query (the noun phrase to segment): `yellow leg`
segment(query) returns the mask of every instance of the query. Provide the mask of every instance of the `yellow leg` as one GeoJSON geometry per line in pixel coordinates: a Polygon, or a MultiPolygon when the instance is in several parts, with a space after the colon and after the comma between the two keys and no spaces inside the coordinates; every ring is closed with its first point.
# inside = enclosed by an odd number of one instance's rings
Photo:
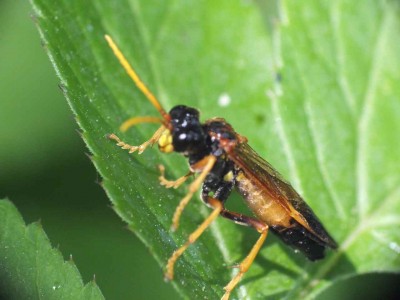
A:
{"type": "Polygon", "coordinates": [[[188,239],[186,243],[175,251],[169,259],[167,264],[165,276],[165,280],[172,280],[174,276],[174,265],[177,260],[189,246],[195,242],[205,230],[219,215],[223,208],[223,206],[221,202],[215,199],[211,198],[209,204],[215,209],[200,226],[191,234],[190,234],[188,239]]]}
{"type": "Polygon", "coordinates": [[[175,211],[171,228],[174,232],[178,228],[179,224],[179,220],[182,213],[185,207],[191,199],[193,195],[199,188],[205,178],[211,170],[214,165],[216,161],[216,156],[210,155],[201,160],[200,162],[196,163],[196,167],[201,166],[202,170],[199,176],[190,184],[188,193],[181,201],[175,211]]]}
{"type": "Polygon", "coordinates": [[[126,143],[122,141],[114,134],[112,134],[108,135],[108,139],[109,138],[116,141],[118,146],[122,148],[123,149],[129,150],[129,153],[132,153],[138,150],[138,153],[141,154],[149,145],[151,146],[155,143],[157,142],[165,128],[164,126],[161,126],[153,135],[149,140],[145,142],[138,146],[133,146],[126,143]]]}
{"type": "Polygon", "coordinates": [[[181,177],[174,181],[167,180],[165,177],[165,168],[163,165],[159,165],[159,168],[161,175],[159,176],[160,184],[166,187],[166,188],[170,188],[172,187],[175,189],[179,187],[182,184],[191,176],[195,173],[191,171],[190,171],[185,175],[181,177]]]}
{"type": "Polygon", "coordinates": [[[233,279],[224,287],[225,293],[221,299],[222,300],[228,300],[232,291],[241,279],[244,274],[246,273],[253,262],[255,258],[263,244],[267,236],[268,230],[268,226],[266,226],[262,229],[258,229],[261,234],[259,238],[246,258],[242,261],[238,267],[239,271],[233,279]]]}

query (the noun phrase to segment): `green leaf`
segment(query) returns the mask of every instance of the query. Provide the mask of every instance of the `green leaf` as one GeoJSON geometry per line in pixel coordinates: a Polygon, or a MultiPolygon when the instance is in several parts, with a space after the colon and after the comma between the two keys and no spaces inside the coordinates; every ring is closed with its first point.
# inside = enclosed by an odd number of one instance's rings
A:
{"type": "Polygon", "coordinates": [[[11,299],[104,299],[99,289],[94,281],[84,285],[81,276],[78,271],[72,260],[65,262],[60,252],[56,249],[52,248],[47,237],[39,223],[34,223],[26,226],[21,216],[14,205],[9,200],[0,200],[0,299],[11,299]]]}
{"type": "Polygon", "coordinates": [[[330,228],[340,243],[340,250],[314,267],[291,293],[291,298],[303,294],[315,294],[333,281],[356,274],[380,271],[400,272],[399,244],[400,206],[400,168],[398,152],[400,142],[397,131],[400,127],[399,74],[400,60],[398,54],[400,50],[399,19],[399,8],[396,3],[389,1],[365,1],[358,3],[339,1],[317,5],[311,10],[297,2],[293,1],[284,8],[285,20],[275,36],[281,41],[281,50],[277,52],[284,64],[280,72],[284,73],[282,86],[276,85],[285,94],[281,97],[272,97],[272,108],[282,121],[279,132],[285,146],[289,169],[294,181],[313,206],[324,212],[323,220],[333,220],[330,228]],[[280,105],[285,103],[297,102],[297,105],[280,105]],[[287,121],[294,118],[296,122],[287,121]]]}
{"type": "MultiPolygon", "coordinates": [[[[187,173],[186,161],[177,155],[162,155],[155,150],[148,150],[142,155],[130,155],[105,138],[106,133],[116,132],[129,144],[138,144],[149,138],[156,129],[153,125],[139,125],[125,134],[118,133],[118,126],[131,116],[157,115],[156,111],[129,79],[104,40],[104,33],[112,36],[139,74],[167,110],[178,103],[197,107],[202,111],[204,119],[222,115],[242,134],[249,138],[249,143],[293,183],[339,243],[340,249],[327,255],[326,259],[316,263],[309,262],[273,237],[269,237],[261,252],[233,295],[242,299],[311,298],[333,283],[362,273],[377,272],[399,272],[400,176],[398,159],[400,118],[399,87],[399,27],[398,10],[395,1],[331,1],[307,3],[292,1],[277,2],[275,7],[270,1],[87,1],[69,0],[59,1],[33,0],[35,15],[43,42],[60,78],[63,90],[82,130],[83,137],[93,155],[93,160],[104,180],[103,184],[116,211],[147,246],[163,268],[170,256],[210,211],[197,199],[193,200],[183,214],[179,230],[173,234],[169,229],[174,210],[185,189],[167,190],[159,186],[156,165],[161,163],[167,166],[167,175],[173,179],[187,173]],[[228,106],[221,105],[221,99],[230,99],[228,106]]],[[[174,284],[183,297],[215,299],[223,294],[222,288],[237,270],[225,268],[243,259],[257,238],[257,234],[221,218],[191,247],[177,263],[174,284]]],[[[241,201],[237,195],[233,195],[227,204],[241,201]]]]}

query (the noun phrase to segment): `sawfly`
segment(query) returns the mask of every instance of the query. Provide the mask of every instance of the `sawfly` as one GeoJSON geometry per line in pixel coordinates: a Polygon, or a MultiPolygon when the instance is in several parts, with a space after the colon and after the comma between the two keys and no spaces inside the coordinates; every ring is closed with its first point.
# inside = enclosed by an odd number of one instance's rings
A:
{"type": "Polygon", "coordinates": [[[109,138],[116,141],[118,145],[131,153],[137,151],[141,153],[148,147],[157,143],[160,150],[165,153],[178,152],[185,156],[189,163],[189,173],[174,181],[167,180],[164,176],[164,167],[160,166],[160,183],[168,188],[177,188],[196,172],[198,175],[189,186],[187,194],[181,201],[175,211],[172,221],[172,228],[177,230],[182,212],[195,193],[201,188],[201,197],[205,204],[211,208],[212,212],[188,238],[186,242],[172,254],[167,263],[165,275],[165,279],[172,280],[174,276],[174,266],[177,260],[191,244],[195,242],[213,221],[220,215],[238,224],[254,228],[260,235],[247,257],[237,266],[238,272],[224,288],[225,292],[222,299],[227,300],[235,287],[254,261],[270,230],[289,246],[302,253],[311,261],[322,259],[326,248],[336,249],[337,245],[311,209],[290,184],[265,160],[248,145],[247,138],[237,133],[225,119],[216,117],[201,123],[198,109],[178,104],[167,113],[156,98],[141,80],[109,35],[105,35],[107,42],[130,77],[160,114],[160,117],[147,116],[130,118],[120,126],[123,131],[134,125],[146,122],[160,123],[160,126],[149,140],[138,146],[132,146],[122,141],[114,134],[109,134],[109,138]],[[225,209],[225,204],[233,189],[237,190],[253,213],[252,217],[225,209]]]}

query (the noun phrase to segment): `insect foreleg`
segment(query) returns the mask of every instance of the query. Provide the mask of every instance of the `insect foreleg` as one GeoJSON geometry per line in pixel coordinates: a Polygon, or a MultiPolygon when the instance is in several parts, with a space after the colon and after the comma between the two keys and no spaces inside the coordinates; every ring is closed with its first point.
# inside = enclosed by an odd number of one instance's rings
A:
{"type": "Polygon", "coordinates": [[[116,141],[118,146],[122,148],[123,149],[129,150],[129,153],[132,153],[138,150],[139,155],[140,154],[149,146],[151,146],[155,144],[158,140],[162,134],[165,129],[165,126],[161,126],[153,135],[149,140],[145,142],[138,146],[133,146],[126,143],[120,140],[120,138],[114,134],[112,134],[108,135],[108,138],[116,141]]]}
{"type": "Polygon", "coordinates": [[[127,131],[129,128],[138,124],[145,123],[162,123],[162,121],[160,118],[151,116],[143,116],[141,117],[133,117],[127,120],[122,124],[120,126],[120,130],[123,132],[127,131]]]}

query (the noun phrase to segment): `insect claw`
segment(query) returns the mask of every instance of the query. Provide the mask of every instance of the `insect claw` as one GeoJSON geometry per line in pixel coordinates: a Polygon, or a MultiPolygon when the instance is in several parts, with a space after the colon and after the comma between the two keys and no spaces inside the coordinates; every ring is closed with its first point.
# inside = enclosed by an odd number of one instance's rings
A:
{"type": "Polygon", "coordinates": [[[179,223],[175,224],[172,224],[170,228],[171,232],[175,232],[178,228],[179,227],[179,223]]]}
{"type": "Polygon", "coordinates": [[[168,274],[164,274],[164,280],[165,282],[169,282],[169,281],[173,280],[173,278],[169,278],[168,274]]]}
{"type": "Polygon", "coordinates": [[[160,180],[160,184],[166,187],[166,188],[170,188],[173,187],[175,189],[180,185],[175,183],[177,182],[173,182],[165,180],[166,181],[160,180]]]}
{"type": "Polygon", "coordinates": [[[169,187],[166,182],[160,181],[160,185],[165,186],[163,187],[169,188],[169,187]]]}

